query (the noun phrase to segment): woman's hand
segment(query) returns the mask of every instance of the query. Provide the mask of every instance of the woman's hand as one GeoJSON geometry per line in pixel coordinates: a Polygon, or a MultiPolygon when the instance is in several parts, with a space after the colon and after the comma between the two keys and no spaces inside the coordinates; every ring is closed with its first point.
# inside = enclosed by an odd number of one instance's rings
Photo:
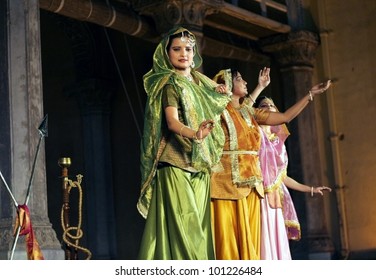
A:
{"type": "Polygon", "coordinates": [[[196,136],[198,140],[202,140],[211,132],[214,127],[214,121],[212,120],[205,120],[200,124],[199,128],[196,133],[196,136]]]}
{"type": "Polygon", "coordinates": [[[269,85],[271,80],[270,77],[270,68],[265,67],[261,70],[260,70],[258,79],[258,83],[261,87],[265,88],[269,85]]]}
{"type": "Polygon", "coordinates": [[[224,84],[218,84],[215,89],[216,92],[223,94],[227,94],[227,92],[228,90],[226,85],[224,84]]]}
{"type": "Polygon", "coordinates": [[[332,189],[329,187],[324,186],[320,186],[318,187],[312,187],[313,189],[313,193],[318,193],[322,195],[323,195],[323,191],[327,191],[331,192],[332,189]]]}
{"type": "Polygon", "coordinates": [[[316,85],[311,88],[310,93],[316,95],[316,94],[320,94],[326,91],[331,85],[331,80],[327,80],[327,81],[316,85]]]}

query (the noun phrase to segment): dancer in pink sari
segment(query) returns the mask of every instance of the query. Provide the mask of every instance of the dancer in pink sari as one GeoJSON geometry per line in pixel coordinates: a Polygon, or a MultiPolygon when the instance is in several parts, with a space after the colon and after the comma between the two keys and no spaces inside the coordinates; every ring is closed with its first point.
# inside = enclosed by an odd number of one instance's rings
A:
{"type": "MultiPolygon", "coordinates": [[[[285,141],[289,135],[289,131],[285,125],[274,126],[260,125],[262,138],[259,156],[263,178],[264,190],[265,195],[261,202],[261,259],[268,260],[291,260],[291,255],[289,245],[289,239],[294,240],[299,240],[301,236],[300,225],[288,187],[295,190],[305,192],[310,192],[312,196],[316,193],[323,195],[323,190],[332,191],[329,187],[322,186],[316,187],[307,186],[296,181],[287,175],[288,157],[285,145],[285,141]]],[[[254,107],[268,110],[274,112],[278,111],[272,100],[264,96],[260,96],[256,101],[254,107]]]]}

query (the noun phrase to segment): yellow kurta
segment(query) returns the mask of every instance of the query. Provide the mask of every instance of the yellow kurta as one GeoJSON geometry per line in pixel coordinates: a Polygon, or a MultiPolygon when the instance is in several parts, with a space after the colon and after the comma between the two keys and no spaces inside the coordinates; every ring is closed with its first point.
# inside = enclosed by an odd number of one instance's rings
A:
{"type": "Polygon", "coordinates": [[[270,113],[260,110],[253,111],[253,109],[246,106],[236,109],[229,103],[222,117],[222,126],[226,138],[224,148],[224,152],[221,159],[221,165],[218,171],[213,173],[211,179],[211,195],[212,223],[216,254],[217,259],[235,260],[260,259],[260,231],[261,227],[260,212],[260,199],[263,195],[262,178],[258,154],[261,139],[259,127],[253,116],[255,112],[257,115],[257,119],[262,120],[267,118],[270,113]]]}

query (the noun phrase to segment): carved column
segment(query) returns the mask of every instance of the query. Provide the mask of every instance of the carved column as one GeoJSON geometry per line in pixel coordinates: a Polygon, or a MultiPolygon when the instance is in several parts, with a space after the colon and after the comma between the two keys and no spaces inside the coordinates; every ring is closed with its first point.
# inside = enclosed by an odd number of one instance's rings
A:
{"type": "MultiPolygon", "coordinates": [[[[319,44],[319,39],[316,34],[306,31],[300,31],[281,35],[262,41],[262,47],[265,52],[272,53],[279,65],[282,85],[282,90],[283,96],[281,96],[285,109],[288,108],[301,98],[307,94],[312,85],[312,81],[313,63],[315,59],[316,50],[319,44]]],[[[289,124],[289,129],[291,134],[287,141],[287,145],[289,156],[289,175],[296,180],[309,185],[322,185],[322,179],[320,173],[320,163],[316,156],[319,155],[315,115],[314,102],[309,104],[299,116],[289,124]]],[[[330,258],[333,251],[333,247],[329,237],[325,221],[324,203],[322,197],[316,196],[312,198],[309,194],[291,191],[302,229],[302,239],[298,242],[290,242],[293,257],[297,259],[303,259],[330,258]]]]}
{"type": "Polygon", "coordinates": [[[165,34],[172,28],[176,26],[182,26],[190,30],[196,37],[198,48],[201,52],[202,48],[203,35],[202,31],[203,27],[203,22],[206,16],[216,12],[223,4],[223,0],[194,0],[190,1],[182,0],[169,0],[165,1],[159,0],[160,1],[148,0],[141,0],[137,1],[134,1],[134,9],[142,14],[153,18],[156,25],[156,28],[159,34],[165,34]]]}
{"type": "MultiPolygon", "coordinates": [[[[24,204],[26,197],[32,168],[40,135],[38,131],[38,127],[44,116],[43,111],[43,102],[41,68],[39,17],[39,5],[38,0],[25,1],[21,0],[8,0],[0,2],[0,87],[0,151],[1,157],[0,168],[18,204],[24,204]]],[[[47,209],[47,191],[45,169],[44,143],[42,142],[41,147],[35,166],[35,170],[31,186],[28,206],[30,210],[33,229],[45,259],[64,259],[64,253],[49,221],[47,209]]],[[[2,181],[0,183],[0,259],[9,259],[13,241],[13,227],[16,216],[16,209],[2,181]]],[[[20,236],[12,259],[27,259],[24,236],[20,236]]]]}
{"type": "Polygon", "coordinates": [[[190,1],[182,0],[141,0],[133,1],[135,10],[141,14],[149,16],[153,18],[156,25],[157,31],[161,34],[167,33],[172,27],[180,25],[185,27],[193,31],[197,29],[201,30],[203,25],[203,21],[206,16],[217,11],[224,1],[220,0],[214,0],[210,1],[206,0],[194,0],[190,1]]]}
{"type": "Polygon", "coordinates": [[[92,78],[80,81],[65,91],[70,95],[74,95],[78,102],[80,109],[82,119],[84,159],[85,165],[83,178],[85,218],[85,236],[87,240],[87,247],[92,253],[94,259],[103,259],[108,260],[116,258],[116,228],[112,178],[110,115],[111,101],[114,90],[111,82],[92,78]]]}

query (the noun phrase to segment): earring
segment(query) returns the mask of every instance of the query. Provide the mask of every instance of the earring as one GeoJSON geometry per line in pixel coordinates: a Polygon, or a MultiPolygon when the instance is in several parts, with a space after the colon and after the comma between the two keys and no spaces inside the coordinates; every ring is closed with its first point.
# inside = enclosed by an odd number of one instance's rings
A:
{"type": "Polygon", "coordinates": [[[196,67],[195,66],[194,60],[193,62],[192,60],[191,67],[192,68],[196,67]]]}

